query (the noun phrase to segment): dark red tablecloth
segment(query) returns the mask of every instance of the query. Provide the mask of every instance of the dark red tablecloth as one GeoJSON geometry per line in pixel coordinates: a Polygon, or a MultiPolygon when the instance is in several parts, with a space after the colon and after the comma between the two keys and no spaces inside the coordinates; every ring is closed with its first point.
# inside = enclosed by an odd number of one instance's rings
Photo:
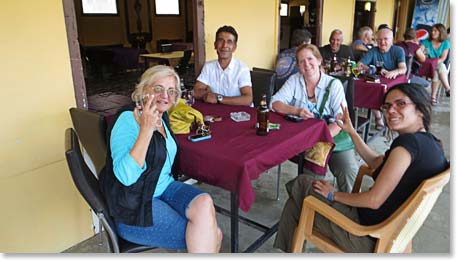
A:
{"type": "Polygon", "coordinates": [[[438,62],[438,58],[428,58],[422,63],[421,64],[421,65],[418,72],[416,73],[420,76],[424,76],[429,78],[433,78],[438,62]]]}
{"type": "Polygon", "coordinates": [[[380,79],[380,83],[372,83],[366,82],[362,79],[356,80],[354,82],[354,106],[356,107],[372,109],[379,109],[383,102],[383,97],[386,91],[391,87],[398,84],[407,82],[406,75],[401,75],[394,79],[389,79],[382,77],[380,79]]]}
{"type": "Polygon", "coordinates": [[[255,128],[256,116],[256,109],[244,106],[231,106],[219,104],[210,104],[198,102],[192,105],[204,115],[217,115],[222,116],[222,121],[211,123],[212,139],[194,143],[187,140],[187,135],[177,135],[180,149],[180,167],[185,175],[197,180],[234,192],[238,191],[239,199],[239,208],[245,211],[249,210],[255,199],[255,195],[250,181],[258,178],[260,174],[313,146],[318,141],[334,143],[329,130],[324,120],[311,119],[296,123],[285,120],[279,115],[270,111],[270,123],[281,123],[280,130],[273,130],[266,136],[257,136],[255,128]],[[251,115],[250,121],[236,122],[230,118],[230,112],[238,112],[243,110],[251,115]]]}

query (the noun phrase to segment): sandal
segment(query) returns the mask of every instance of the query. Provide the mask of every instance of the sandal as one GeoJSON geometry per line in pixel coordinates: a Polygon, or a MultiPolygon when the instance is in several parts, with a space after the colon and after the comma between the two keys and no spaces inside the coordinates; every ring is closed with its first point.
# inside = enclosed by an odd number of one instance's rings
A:
{"type": "Polygon", "coordinates": [[[450,97],[450,89],[445,91],[446,95],[446,97],[450,97]]]}
{"type": "Polygon", "coordinates": [[[437,105],[437,101],[436,97],[431,97],[431,104],[432,106],[436,106],[437,105]]]}
{"type": "Polygon", "coordinates": [[[376,124],[375,129],[379,131],[384,129],[384,124],[382,118],[383,117],[375,117],[375,120],[376,124]]]}

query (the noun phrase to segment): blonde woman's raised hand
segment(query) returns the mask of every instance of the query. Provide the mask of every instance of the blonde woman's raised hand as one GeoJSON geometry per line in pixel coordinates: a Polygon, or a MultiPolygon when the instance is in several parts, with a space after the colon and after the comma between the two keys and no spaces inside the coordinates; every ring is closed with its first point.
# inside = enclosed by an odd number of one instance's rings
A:
{"type": "Polygon", "coordinates": [[[161,119],[155,103],[154,96],[155,95],[149,95],[143,107],[136,106],[134,110],[134,115],[135,119],[140,126],[141,130],[151,131],[151,133],[158,127],[161,125],[159,123],[161,119]],[[139,116],[138,110],[139,112],[141,109],[141,116],[139,116]]]}

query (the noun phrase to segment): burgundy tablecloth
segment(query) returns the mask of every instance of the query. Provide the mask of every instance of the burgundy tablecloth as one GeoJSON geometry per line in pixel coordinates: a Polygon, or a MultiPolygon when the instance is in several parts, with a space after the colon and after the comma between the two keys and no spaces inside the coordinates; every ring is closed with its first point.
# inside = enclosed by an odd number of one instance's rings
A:
{"type": "Polygon", "coordinates": [[[438,62],[438,58],[428,58],[422,63],[421,64],[421,65],[418,72],[417,72],[419,76],[424,76],[429,78],[433,78],[438,62]]]}
{"type": "Polygon", "coordinates": [[[254,201],[255,195],[250,181],[258,178],[260,174],[313,146],[318,141],[333,142],[329,129],[323,120],[310,119],[298,123],[286,121],[280,115],[270,112],[270,122],[281,124],[280,130],[273,130],[266,136],[257,136],[255,129],[256,116],[254,108],[242,106],[231,106],[219,104],[209,104],[198,102],[192,106],[203,113],[203,115],[217,115],[222,116],[222,121],[211,123],[212,139],[194,143],[187,140],[187,135],[177,135],[180,148],[180,167],[185,175],[200,181],[234,192],[238,191],[239,197],[239,208],[247,212],[254,201]],[[249,113],[251,117],[250,121],[240,122],[234,122],[230,117],[230,112],[237,112],[244,111],[249,113]]]}
{"type": "Polygon", "coordinates": [[[407,82],[406,75],[401,75],[394,79],[389,79],[382,77],[380,79],[381,83],[372,83],[366,82],[362,79],[356,80],[354,82],[354,106],[356,107],[372,109],[379,109],[383,102],[383,97],[386,91],[391,87],[398,84],[407,82]]]}

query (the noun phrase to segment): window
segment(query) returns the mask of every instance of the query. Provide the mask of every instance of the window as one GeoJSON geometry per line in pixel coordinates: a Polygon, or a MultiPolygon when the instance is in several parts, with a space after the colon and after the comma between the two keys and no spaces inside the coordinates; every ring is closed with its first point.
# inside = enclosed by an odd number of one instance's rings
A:
{"type": "Polygon", "coordinates": [[[288,4],[284,3],[281,3],[280,6],[280,16],[288,16],[288,4]]]}
{"type": "Polygon", "coordinates": [[[118,15],[117,2],[117,0],[82,0],[82,11],[84,15],[118,15]]]}
{"type": "Polygon", "coordinates": [[[158,15],[180,15],[179,0],[155,0],[155,14],[158,15]]]}

